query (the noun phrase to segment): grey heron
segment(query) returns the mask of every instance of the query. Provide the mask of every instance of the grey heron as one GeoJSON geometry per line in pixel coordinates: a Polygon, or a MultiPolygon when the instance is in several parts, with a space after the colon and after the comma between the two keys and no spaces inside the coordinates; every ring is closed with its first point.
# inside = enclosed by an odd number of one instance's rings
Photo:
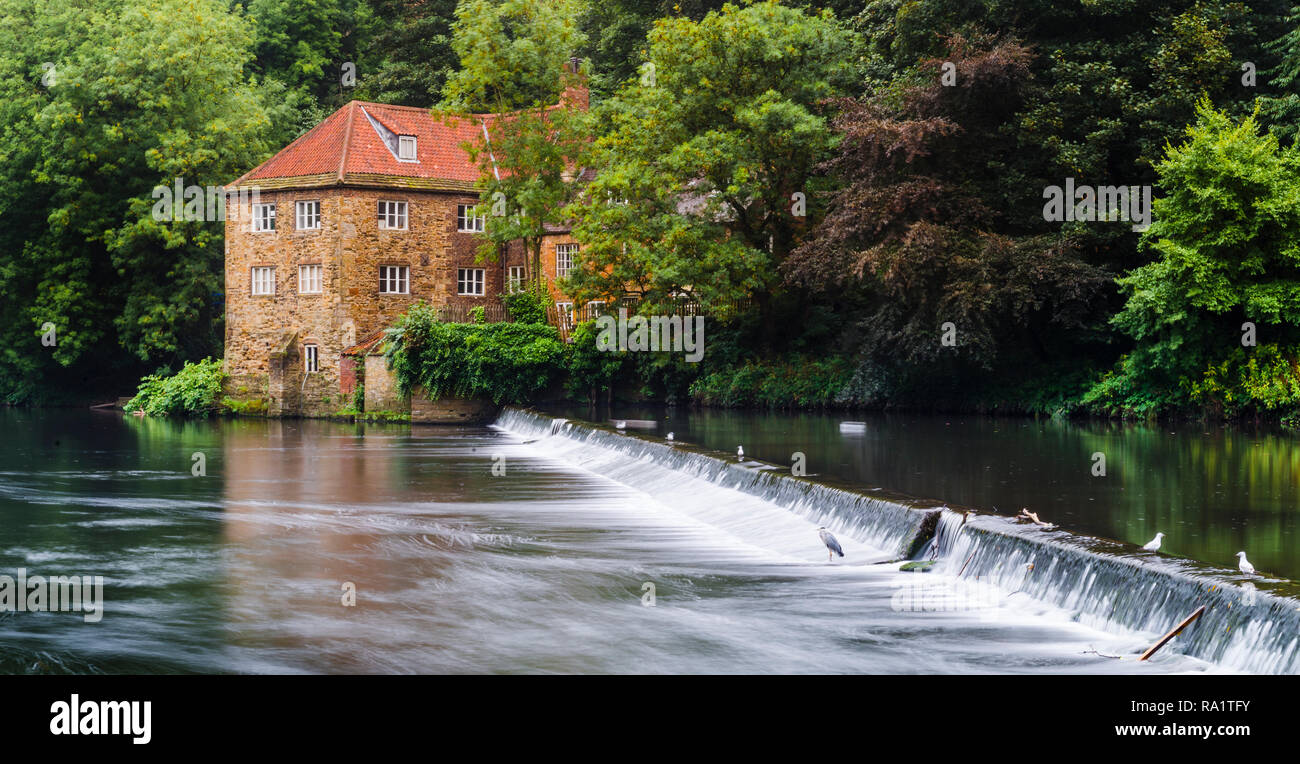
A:
{"type": "Polygon", "coordinates": [[[828,549],[828,562],[833,560],[833,555],[837,553],[840,557],[844,557],[844,553],[837,539],[823,527],[819,528],[818,534],[821,540],[828,549]]]}
{"type": "Polygon", "coordinates": [[[1158,532],[1154,538],[1143,547],[1145,550],[1155,552],[1161,548],[1162,540],[1165,535],[1163,532],[1158,532]]]}
{"type": "Polygon", "coordinates": [[[1248,575],[1253,575],[1256,573],[1254,566],[1247,560],[1245,551],[1239,551],[1236,556],[1239,558],[1239,569],[1244,573],[1248,575]]]}

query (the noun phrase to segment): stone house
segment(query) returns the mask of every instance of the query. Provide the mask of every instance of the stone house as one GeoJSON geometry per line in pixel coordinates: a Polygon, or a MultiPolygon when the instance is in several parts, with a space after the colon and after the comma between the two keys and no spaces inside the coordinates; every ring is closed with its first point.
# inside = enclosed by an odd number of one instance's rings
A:
{"type": "MultiPolygon", "coordinates": [[[[413,303],[422,300],[460,316],[473,306],[497,306],[491,315],[502,315],[500,296],[525,274],[523,251],[506,251],[495,261],[476,261],[485,219],[472,215],[478,196],[479,169],[463,149],[464,143],[485,141],[492,115],[444,119],[426,109],[352,101],[228,187],[225,233],[226,363],[228,393],[237,400],[263,399],[270,415],[325,415],[350,406],[356,386],[371,372],[375,411],[402,404],[393,394],[380,395],[384,386],[366,355],[377,351],[376,337],[413,303]]],[[[566,231],[559,229],[542,246],[548,281],[562,274],[578,247],[566,231]]],[[[570,89],[565,101],[586,108],[586,89],[570,89]]],[[[556,301],[563,310],[567,299],[556,293],[556,301]]]]}

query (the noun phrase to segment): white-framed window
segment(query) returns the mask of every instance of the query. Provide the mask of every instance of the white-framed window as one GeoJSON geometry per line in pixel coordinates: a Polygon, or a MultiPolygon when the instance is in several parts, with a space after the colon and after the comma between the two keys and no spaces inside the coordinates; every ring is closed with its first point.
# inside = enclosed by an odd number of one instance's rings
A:
{"type": "Polygon", "coordinates": [[[276,211],[276,203],[261,203],[252,205],[252,230],[255,232],[270,232],[275,231],[276,211]]]}
{"type": "Polygon", "coordinates": [[[485,295],[485,269],[463,268],[457,271],[458,295],[481,296],[485,295]]]}
{"type": "Polygon", "coordinates": [[[482,233],[485,229],[485,223],[486,215],[474,215],[474,211],[475,205],[466,205],[462,204],[457,206],[457,230],[461,232],[482,233]]]}
{"type": "Polygon", "coordinates": [[[379,290],[380,294],[409,294],[409,266],[380,266],[379,290]]]}
{"type": "Polygon", "coordinates": [[[319,370],[319,357],[318,346],[314,344],[306,344],[303,346],[304,352],[304,369],[305,373],[317,373],[319,370]]]}
{"type": "Polygon", "coordinates": [[[416,161],[417,157],[417,140],[415,136],[402,135],[398,137],[398,156],[399,160],[408,161],[416,161]]]}
{"type": "Polygon", "coordinates": [[[574,255],[578,252],[578,244],[574,243],[570,244],[556,244],[556,278],[565,278],[573,266],[574,255]]]}
{"type": "Polygon", "coordinates": [[[584,308],[586,320],[594,320],[604,311],[605,301],[601,300],[588,302],[584,308]]]}
{"type": "Polygon", "coordinates": [[[320,230],[321,224],[320,201],[295,201],[295,230],[320,230]]]}
{"type": "Polygon", "coordinates": [[[507,281],[507,291],[511,293],[517,292],[523,290],[526,276],[526,271],[525,266],[510,266],[508,270],[507,281]]]}
{"type": "Polygon", "coordinates": [[[573,304],[570,302],[556,302],[555,304],[557,309],[559,321],[565,326],[571,328],[573,324],[573,304]]]}
{"type": "Polygon", "coordinates": [[[251,268],[252,295],[275,295],[275,267],[260,266],[251,268]]]}
{"type": "Polygon", "coordinates": [[[298,271],[298,292],[301,294],[320,294],[323,290],[323,266],[318,264],[311,265],[300,265],[298,271]]]}
{"type": "Polygon", "coordinates": [[[407,230],[407,201],[386,201],[380,200],[378,204],[378,228],[389,230],[407,230]]]}

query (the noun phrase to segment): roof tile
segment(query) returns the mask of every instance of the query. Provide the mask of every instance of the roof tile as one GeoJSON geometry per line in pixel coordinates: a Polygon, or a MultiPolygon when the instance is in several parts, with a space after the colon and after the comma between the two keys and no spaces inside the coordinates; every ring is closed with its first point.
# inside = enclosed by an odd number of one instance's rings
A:
{"type": "Polygon", "coordinates": [[[482,143],[485,122],[491,127],[492,115],[451,116],[431,113],[428,109],[353,101],[338,110],[269,159],[232,183],[230,187],[258,185],[258,181],[274,181],[274,187],[292,187],[290,179],[299,178],[313,186],[322,184],[324,174],[334,176],[336,182],[343,182],[351,176],[386,177],[412,187],[439,186],[471,187],[479,179],[480,171],[464,149],[463,143],[482,143]],[[367,119],[366,114],[398,135],[414,135],[417,139],[417,162],[399,162],[367,119]],[[427,181],[444,181],[432,185],[427,181]]]}

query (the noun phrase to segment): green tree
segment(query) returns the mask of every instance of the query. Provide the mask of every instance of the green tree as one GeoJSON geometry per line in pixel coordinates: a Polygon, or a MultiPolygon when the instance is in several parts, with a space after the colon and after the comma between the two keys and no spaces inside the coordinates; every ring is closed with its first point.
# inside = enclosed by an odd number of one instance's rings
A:
{"type": "Polygon", "coordinates": [[[461,69],[448,78],[444,107],[457,112],[490,111],[501,115],[492,121],[487,141],[468,142],[465,147],[481,170],[482,190],[480,213],[487,215],[484,240],[479,251],[480,258],[495,259],[504,247],[520,241],[527,256],[527,280],[540,290],[542,240],[555,226],[566,223],[566,207],[574,198],[583,169],[577,164],[589,131],[585,105],[565,98],[566,89],[581,87],[584,74],[571,70],[570,59],[583,40],[575,20],[580,7],[576,0],[462,0],[454,27],[453,46],[461,58],[461,69]]]}
{"type": "Polygon", "coordinates": [[[222,0],[170,0],[92,3],[79,9],[54,9],[30,0],[4,0],[0,7],[0,100],[5,128],[0,137],[0,287],[6,296],[1,306],[0,394],[14,401],[50,395],[50,384],[82,394],[139,374],[140,369],[220,352],[222,310],[222,222],[153,219],[153,189],[181,179],[184,185],[219,186],[254,164],[267,154],[270,122],[256,87],[244,75],[252,44],[251,25],[222,0]],[[55,328],[56,342],[51,347],[41,343],[47,323],[55,328]]]}
{"type": "Polygon", "coordinates": [[[1286,20],[1288,31],[1268,46],[1270,52],[1278,56],[1278,64],[1272,69],[1265,73],[1279,92],[1261,98],[1261,113],[1270,118],[1272,131],[1290,142],[1295,142],[1300,135],[1300,8],[1294,8],[1286,20]]]}
{"type": "Polygon", "coordinates": [[[1243,353],[1244,322],[1256,324],[1256,341],[1278,347],[1292,360],[1287,364],[1268,363],[1295,378],[1295,350],[1300,339],[1300,155],[1295,148],[1280,149],[1276,135],[1264,134],[1254,115],[1238,121],[1204,101],[1198,106],[1196,123],[1187,129],[1185,142],[1169,149],[1157,167],[1163,196],[1155,201],[1154,222],[1142,238],[1143,245],[1156,253],[1156,261],[1133,270],[1118,280],[1128,301],[1113,321],[1115,326],[1133,338],[1137,347],[1121,361],[1117,372],[1092,391],[1089,401],[1137,409],[1186,404],[1198,385],[1231,376],[1221,363],[1231,358],[1246,364],[1249,347],[1243,353]]]}
{"type": "Polygon", "coordinates": [[[545,107],[556,103],[566,84],[565,65],[584,42],[577,22],[581,9],[580,0],[460,0],[452,28],[452,47],[459,60],[460,68],[449,76],[444,91],[444,109],[466,112],[503,112],[521,109],[545,107]]]}
{"type": "Polygon", "coordinates": [[[370,0],[250,0],[247,17],[254,23],[254,57],[248,68],[258,76],[276,107],[271,113],[275,123],[274,139],[284,145],[312,127],[337,108],[368,88],[367,78],[378,75],[380,56],[372,38],[377,29],[390,28],[374,16],[370,0]],[[355,87],[343,84],[345,64],[352,64],[356,80],[355,87]]]}
{"type": "Polygon", "coordinates": [[[627,287],[640,292],[649,305],[667,303],[684,294],[712,303],[767,293],[776,283],[775,269],[818,215],[816,199],[824,180],[813,170],[835,146],[836,138],[818,104],[845,92],[854,80],[852,36],[827,13],[812,15],[770,1],[739,8],[730,4],[696,22],[686,18],[659,19],[650,35],[649,59],[640,78],[626,85],[601,107],[602,128],[590,155],[597,176],[571,210],[576,221],[575,235],[583,244],[582,261],[571,277],[571,292],[580,300],[619,294],[627,287]]]}
{"type": "Polygon", "coordinates": [[[451,45],[456,0],[370,0],[374,16],[378,21],[370,38],[370,46],[380,57],[373,75],[369,71],[359,72],[359,89],[368,100],[412,106],[428,107],[438,102],[448,77],[457,65],[457,59],[451,45]]]}

